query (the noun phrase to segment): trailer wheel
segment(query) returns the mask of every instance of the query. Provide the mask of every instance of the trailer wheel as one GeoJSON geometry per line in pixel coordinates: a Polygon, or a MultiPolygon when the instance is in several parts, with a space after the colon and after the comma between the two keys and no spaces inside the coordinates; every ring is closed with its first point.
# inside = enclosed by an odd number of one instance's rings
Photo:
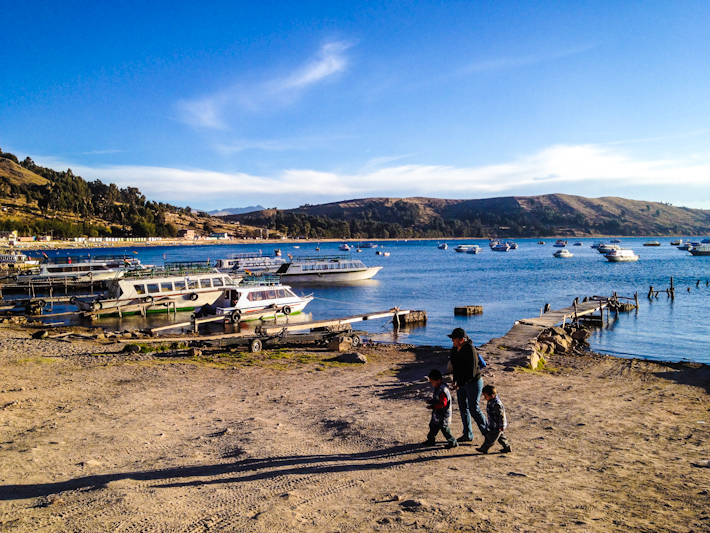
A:
{"type": "Polygon", "coordinates": [[[144,302],[147,303],[152,303],[153,301],[153,297],[149,295],[144,298],[144,302]]]}
{"type": "Polygon", "coordinates": [[[195,301],[199,298],[198,297],[197,293],[192,293],[190,296],[190,300],[195,301]]]}
{"type": "Polygon", "coordinates": [[[241,312],[238,310],[234,310],[231,315],[231,320],[233,324],[238,324],[241,319],[241,312]]]}
{"type": "Polygon", "coordinates": [[[76,296],[72,296],[69,301],[72,305],[76,304],[77,298],[76,296]]]}
{"type": "Polygon", "coordinates": [[[358,335],[354,335],[351,337],[352,343],[352,347],[355,348],[359,347],[362,343],[362,340],[360,336],[358,335]]]}
{"type": "Polygon", "coordinates": [[[262,341],[259,339],[253,339],[250,344],[250,351],[254,353],[260,352],[262,349],[262,341]]]}
{"type": "Polygon", "coordinates": [[[96,308],[100,310],[102,309],[102,303],[101,301],[97,301],[95,304],[96,308]]]}
{"type": "Polygon", "coordinates": [[[286,305],[287,306],[284,306],[282,310],[283,314],[287,316],[291,314],[292,310],[290,306],[286,305]]]}

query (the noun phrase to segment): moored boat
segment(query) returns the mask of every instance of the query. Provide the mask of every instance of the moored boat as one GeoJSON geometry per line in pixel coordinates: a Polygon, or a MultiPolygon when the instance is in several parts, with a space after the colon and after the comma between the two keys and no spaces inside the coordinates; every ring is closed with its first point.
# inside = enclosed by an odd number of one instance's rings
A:
{"type": "Polygon", "coordinates": [[[438,249],[446,250],[448,247],[447,243],[441,243],[438,245],[438,249]]]}
{"type": "Polygon", "coordinates": [[[583,246],[583,243],[581,242],[576,242],[572,245],[575,246],[583,246]]]}
{"type": "Polygon", "coordinates": [[[710,244],[703,244],[692,248],[688,251],[694,256],[710,256],[710,244]]]}
{"type": "Polygon", "coordinates": [[[465,253],[472,254],[476,254],[480,252],[481,250],[481,248],[477,245],[473,245],[465,251],[467,252],[465,253]]]}
{"type": "Polygon", "coordinates": [[[556,251],[553,255],[554,257],[559,258],[569,258],[573,257],[573,254],[567,250],[565,249],[564,249],[556,251]]]}
{"type": "Polygon", "coordinates": [[[617,238],[616,238],[609,241],[613,244],[620,244],[621,242],[621,240],[617,238]]]}
{"type": "Polygon", "coordinates": [[[680,239],[677,239],[670,241],[670,245],[675,246],[676,246],[680,245],[682,241],[680,239]]]}
{"type": "Polygon", "coordinates": [[[377,244],[369,242],[367,242],[361,244],[360,248],[365,249],[371,249],[376,248],[379,246],[377,244]]]}
{"type": "MultiPolygon", "coordinates": [[[[366,267],[362,261],[353,259],[348,255],[327,255],[325,256],[308,256],[292,257],[289,262],[283,264],[276,272],[283,280],[292,283],[315,283],[346,282],[366,280],[372,278],[383,267],[366,267]]],[[[390,252],[384,252],[380,254],[387,256],[390,252]]]]}
{"type": "Polygon", "coordinates": [[[687,251],[691,249],[693,246],[693,244],[689,241],[684,241],[686,242],[681,242],[681,243],[678,247],[679,250],[687,251]]]}
{"type": "Polygon", "coordinates": [[[261,251],[256,252],[241,253],[230,254],[224,259],[217,260],[215,266],[220,272],[235,274],[242,276],[246,274],[274,273],[285,262],[284,258],[264,256],[261,251]]]}
{"type": "Polygon", "coordinates": [[[611,244],[601,244],[597,249],[598,252],[602,254],[606,254],[613,250],[617,250],[621,248],[620,247],[619,245],[611,244]]]}
{"type": "Polygon", "coordinates": [[[539,245],[544,245],[545,243],[545,241],[541,240],[536,243],[539,245]]]}
{"type": "Polygon", "coordinates": [[[555,247],[564,247],[566,246],[568,241],[560,239],[559,239],[552,245],[555,247]]]}
{"type": "Polygon", "coordinates": [[[506,241],[505,245],[506,244],[508,245],[509,249],[516,249],[518,248],[518,244],[516,242],[512,241],[506,241]]]}
{"type": "Polygon", "coordinates": [[[611,262],[625,262],[636,261],[640,258],[630,249],[614,249],[604,255],[606,259],[611,262]]]}
{"type": "Polygon", "coordinates": [[[339,245],[339,250],[342,251],[350,251],[351,249],[351,248],[347,243],[343,243],[339,245]]]}
{"type": "Polygon", "coordinates": [[[491,246],[491,250],[493,251],[502,252],[507,252],[510,248],[510,246],[506,243],[496,243],[495,245],[491,246]]]}
{"type": "Polygon", "coordinates": [[[662,246],[661,245],[661,243],[659,241],[653,240],[649,240],[643,244],[643,246],[650,247],[662,246]]]}
{"type": "Polygon", "coordinates": [[[463,253],[467,252],[470,248],[475,246],[478,247],[477,245],[467,244],[461,244],[457,246],[456,245],[455,252],[463,253]]]}
{"type": "Polygon", "coordinates": [[[595,243],[591,245],[592,250],[593,249],[597,249],[605,244],[603,243],[595,243]]]}
{"type": "Polygon", "coordinates": [[[123,276],[126,272],[135,270],[139,271],[151,267],[142,265],[140,261],[133,256],[125,255],[98,255],[100,256],[59,257],[45,260],[39,267],[31,269],[25,273],[14,277],[18,282],[26,282],[48,280],[63,280],[77,282],[94,282],[105,281],[123,276]]]}
{"type": "Polygon", "coordinates": [[[39,260],[30,258],[26,255],[22,253],[5,253],[0,255],[0,264],[6,268],[16,270],[33,268],[39,266],[40,262],[39,260]]]}

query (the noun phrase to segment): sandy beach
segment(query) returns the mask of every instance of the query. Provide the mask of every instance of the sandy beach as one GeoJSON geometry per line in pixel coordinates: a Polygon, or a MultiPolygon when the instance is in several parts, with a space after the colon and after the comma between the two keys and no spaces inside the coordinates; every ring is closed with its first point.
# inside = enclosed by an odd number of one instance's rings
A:
{"type": "MultiPolygon", "coordinates": [[[[123,345],[89,341],[34,340],[28,331],[5,326],[0,331],[0,532],[174,531],[329,532],[364,531],[710,531],[710,451],[710,368],[694,364],[663,364],[598,356],[551,356],[545,371],[503,370],[518,354],[487,344],[484,355],[489,363],[483,379],[497,386],[508,413],[513,454],[475,452],[482,439],[445,451],[443,438],[435,449],[420,447],[427,430],[429,385],[422,377],[432,368],[446,368],[447,348],[369,345],[358,350],[368,358],[367,364],[333,363],[333,353],[303,347],[252,354],[229,352],[190,357],[182,350],[142,354],[120,353],[123,345]]],[[[456,437],[462,432],[456,408],[452,427],[456,437]]]]}

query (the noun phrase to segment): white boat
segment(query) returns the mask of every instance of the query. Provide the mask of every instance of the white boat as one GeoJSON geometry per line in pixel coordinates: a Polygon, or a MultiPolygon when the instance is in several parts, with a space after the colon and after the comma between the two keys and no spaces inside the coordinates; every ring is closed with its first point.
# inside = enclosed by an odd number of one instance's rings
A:
{"type": "Polygon", "coordinates": [[[78,257],[66,257],[54,258],[43,263],[37,268],[29,271],[25,274],[15,276],[16,281],[25,282],[47,280],[88,281],[104,281],[123,276],[127,271],[140,270],[151,267],[142,265],[134,256],[122,255],[112,255],[110,256],[78,257]]]}
{"type": "Polygon", "coordinates": [[[683,250],[686,251],[690,250],[693,246],[693,244],[689,241],[684,241],[686,242],[681,242],[681,243],[678,247],[679,250],[683,250]]]}
{"type": "Polygon", "coordinates": [[[510,248],[510,246],[506,243],[498,243],[494,245],[491,248],[492,251],[503,252],[507,252],[510,248]]]}
{"type": "Polygon", "coordinates": [[[459,244],[454,250],[454,251],[459,253],[463,253],[467,252],[467,250],[474,246],[478,247],[477,245],[465,244],[459,244]]]}
{"type": "Polygon", "coordinates": [[[476,245],[472,245],[471,247],[466,250],[466,253],[471,254],[476,254],[480,252],[481,250],[481,248],[480,247],[476,245]]]}
{"type": "Polygon", "coordinates": [[[710,244],[702,244],[702,245],[695,247],[692,248],[688,251],[694,256],[710,256],[710,244]]]}
{"type": "Polygon", "coordinates": [[[612,239],[610,242],[613,244],[620,244],[621,242],[621,240],[617,238],[618,239],[612,239]]]}
{"type": "Polygon", "coordinates": [[[138,304],[146,304],[144,311],[149,313],[170,311],[193,310],[201,306],[214,304],[226,290],[235,287],[235,282],[230,275],[220,272],[209,266],[209,262],[193,262],[189,263],[166,263],[165,268],[128,272],[122,277],[109,280],[107,291],[96,299],[89,301],[73,300],[81,312],[97,312],[98,316],[138,314],[142,312],[138,304]]]}
{"type": "Polygon", "coordinates": [[[623,262],[636,261],[640,258],[630,249],[616,249],[611,251],[605,255],[606,259],[611,262],[623,262]]]}
{"type": "Polygon", "coordinates": [[[253,319],[283,316],[300,313],[308,303],[314,299],[312,295],[302,297],[295,294],[288,285],[281,285],[279,276],[248,276],[241,280],[238,286],[227,289],[221,299],[226,301],[226,305],[217,305],[215,315],[228,315],[233,323],[237,323],[241,320],[250,320],[250,315],[259,314],[253,319]],[[264,315],[263,311],[273,309],[273,315],[264,315]]]}
{"type": "Polygon", "coordinates": [[[507,244],[510,250],[511,249],[516,249],[518,248],[518,244],[512,241],[508,241],[504,244],[507,244]]]}
{"type": "Polygon", "coordinates": [[[567,245],[567,241],[565,240],[559,239],[552,245],[555,247],[564,247],[567,245]]]}
{"type": "Polygon", "coordinates": [[[378,245],[373,243],[365,242],[367,243],[361,243],[363,244],[359,247],[361,248],[366,249],[372,249],[377,248],[378,245]]]}
{"type": "MultiPolygon", "coordinates": [[[[371,279],[383,267],[366,267],[362,261],[353,259],[348,255],[333,255],[331,256],[304,256],[291,258],[290,262],[283,264],[275,274],[279,275],[283,281],[294,283],[313,283],[350,282],[371,279]]],[[[388,256],[389,252],[379,252],[383,255],[388,256]]]]}
{"type": "Polygon", "coordinates": [[[228,254],[227,258],[217,260],[215,267],[221,272],[235,274],[242,276],[246,274],[274,273],[285,261],[283,258],[263,256],[261,251],[256,252],[228,254]]]}
{"type": "Polygon", "coordinates": [[[438,245],[438,249],[446,250],[448,247],[447,243],[441,243],[438,245]]]}
{"type": "Polygon", "coordinates": [[[351,249],[351,248],[347,243],[343,243],[339,245],[339,250],[342,251],[350,251],[351,249]]]}
{"type": "Polygon", "coordinates": [[[573,254],[567,250],[565,249],[561,249],[563,250],[559,250],[553,254],[554,257],[559,258],[569,258],[573,257],[573,254]]]}
{"type": "Polygon", "coordinates": [[[598,252],[602,254],[606,254],[613,250],[619,250],[620,246],[619,245],[611,244],[601,244],[597,249],[598,252]]]}
{"type": "Polygon", "coordinates": [[[19,253],[6,253],[4,254],[0,254],[0,263],[11,269],[25,269],[39,266],[40,260],[28,258],[25,254],[19,253]]]}

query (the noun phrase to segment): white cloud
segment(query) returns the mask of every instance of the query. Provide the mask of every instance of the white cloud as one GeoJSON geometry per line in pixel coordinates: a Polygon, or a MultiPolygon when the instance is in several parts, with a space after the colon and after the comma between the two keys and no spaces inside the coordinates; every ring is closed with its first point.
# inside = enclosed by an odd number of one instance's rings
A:
{"type": "MultiPolygon", "coordinates": [[[[597,196],[611,195],[614,190],[635,190],[642,198],[645,191],[662,189],[678,193],[677,202],[700,207],[710,202],[710,165],[692,165],[672,160],[643,161],[635,160],[619,152],[593,145],[558,145],[509,163],[474,167],[463,167],[409,164],[371,170],[369,164],[362,172],[349,174],[300,169],[285,170],[274,176],[256,176],[243,173],[223,173],[204,170],[138,166],[122,166],[95,168],[70,165],[74,172],[86,179],[117,183],[120,187],[137,186],[149,198],[181,205],[197,206],[215,202],[223,203],[231,197],[267,204],[290,202],[289,207],[303,201],[313,203],[371,196],[430,196],[444,198],[470,198],[502,195],[539,194],[582,189],[595,191],[597,196]]],[[[66,163],[60,163],[54,168],[66,168],[66,163]]],[[[658,199],[674,200],[669,196],[658,199]]]]}
{"type": "Polygon", "coordinates": [[[520,67],[575,55],[585,52],[597,46],[595,45],[587,45],[546,54],[535,55],[523,57],[512,57],[481,61],[467,65],[461,69],[461,73],[485,72],[520,67]]]}
{"type": "Polygon", "coordinates": [[[175,105],[181,121],[197,127],[216,129],[227,129],[229,115],[236,109],[254,111],[267,107],[289,103],[303,90],[337,73],[344,71],[347,65],[347,60],[343,53],[353,45],[347,42],[332,42],[322,46],[316,57],[305,65],[286,75],[277,75],[264,82],[252,84],[239,84],[217,92],[197,98],[178,101],[175,105]]]}

